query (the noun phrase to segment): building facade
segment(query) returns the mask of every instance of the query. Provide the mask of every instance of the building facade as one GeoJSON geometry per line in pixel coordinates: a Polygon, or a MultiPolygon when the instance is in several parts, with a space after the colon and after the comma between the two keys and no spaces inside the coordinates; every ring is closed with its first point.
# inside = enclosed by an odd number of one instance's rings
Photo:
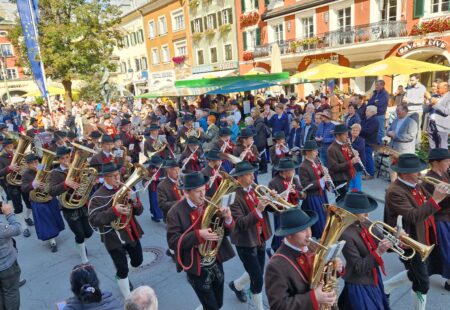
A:
{"type": "MultiPolygon", "coordinates": [[[[261,13],[262,0],[260,0],[258,12],[260,20],[257,25],[256,35],[249,35],[247,29],[242,31],[242,51],[240,51],[241,75],[253,69],[265,72],[270,71],[270,54],[275,43],[280,48],[283,71],[300,72],[325,62],[330,62],[355,68],[366,65],[393,55],[444,64],[448,64],[449,36],[448,22],[441,22],[436,31],[432,31],[432,26],[425,27],[416,25],[436,24],[436,20],[448,18],[448,1],[444,0],[345,0],[341,1],[323,0],[312,1],[280,0],[265,1],[264,9],[261,13]]],[[[376,77],[363,77],[352,79],[345,79],[340,83],[358,93],[367,93],[372,90],[376,77]]],[[[296,91],[301,95],[307,95],[319,86],[316,84],[298,85],[296,91]]],[[[434,74],[423,74],[422,80],[425,85],[430,84],[432,79],[436,77],[448,78],[447,72],[434,74]]],[[[392,85],[405,84],[405,77],[397,77],[392,85]]],[[[239,2],[247,4],[248,1],[243,0],[239,2]]]]}
{"type": "Polygon", "coordinates": [[[231,75],[237,75],[239,71],[237,34],[237,24],[235,0],[189,0],[189,7],[190,28],[192,33],[192,51],[193,53],[192,74],[191,78],[214,77],[221,77],[231,75]]]}
{"type": "Polygon", "coordinates": [[[192,65],[192,54],[191,37],[189,25],[188,8],[187,1],[171,0],[159,0],[155,1],[151,1],[138,9],[143,15],[145,46],[149,61],[149,90],[156,90],[162,87],[174,84],[176,80],[184,79],[191,75],[192,65]]]}

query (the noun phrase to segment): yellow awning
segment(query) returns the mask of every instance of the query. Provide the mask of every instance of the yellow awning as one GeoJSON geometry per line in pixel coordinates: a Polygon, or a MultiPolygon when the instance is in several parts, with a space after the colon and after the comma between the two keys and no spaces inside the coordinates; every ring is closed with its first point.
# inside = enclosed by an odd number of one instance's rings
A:
{"type": "MultiPolygon", "coordinates": [[[[48,92],[50,96],[60,95],[64,95],[65,93],[65,92],[64,88],[62,88],[50,86],[49,88],[48,86],[48,92]]],[[[36,89],[22,96],[23,97],[37,97],[41,96],[41,93],[39,89],[36,89]]],[[[72,90],[72,94],[75,94],[79,92],[76,90],[72,90]]]]}
{"type": "Polygon", "coordinates": [[[315,67],[296,74],[290,77],[293,79],[298,79],[311,81],[328,79],[331,78],[340,78],[349,74],[354,73],[355,69],[343,66],[341,66],[331,63],[325,63],[315,67]]]}

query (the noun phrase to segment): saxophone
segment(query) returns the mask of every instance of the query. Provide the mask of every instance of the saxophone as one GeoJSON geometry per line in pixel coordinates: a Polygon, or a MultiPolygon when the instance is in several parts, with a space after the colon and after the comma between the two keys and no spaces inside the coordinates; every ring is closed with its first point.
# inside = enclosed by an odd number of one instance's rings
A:
{"type": "MultiPolygon", "coordinates": [[[[324,292],[330,292],[338,289],[337,271],[335,267],[335,263],[334,258],[328,261],[327,258],[329,247],[336,243],[342,234],[351,224],[355,223],[358,219],[354,214],[334,205],[328,204],[324,204],[327,215],[327,221],[319,244],[319,248],[315,254],[311,276],[311,282],[310,287],[314,289],[319,286],[319,285],[322,280],[324,284],[323,289],[324,292]]],[[[320,309],[328,309],[328,305],[320,305],[320,309]]]]}
{"type": "Polygon", "coordinates": [[[45,203],[51,200],[52,196],[49,195],[48,190],[49,188],[48,177],[52,169],[53,163],[56,156],[55,153],[45,149],[41,149],[43,155],[41,163],[42,169],[38,170],[35,179],[40,182],[45,184],[44,189],[40,188],[33,189],[30,193],[30,197],[33,201],[41,203],[45,203]]]}
{"type": "Polygon", "coordinates": [[[17,186],[21,186],[22,182],[22,176],[26,169],[26,164],[24,159],[25,155],[25,151],[30,145],[33,139],[25,135],[19,135],[17,145],[11,164],[20,165],[20,171],[13,171],[9,172],[6,176],[6,180],[10,185],[17,186]]]}
{"type": "Polygon", "coordinates": [[[71,179],[79,183],[80,187],[76,190],[70,189],[62,194],[59,199],[61,204],[68,209],[76,209],[84,206],[88,199],[96,180],[98,173],[96,169],[88,166],[87,159],[97,152],[89,148],[83,146],[76,143],[72,143],[74,156],[67,174],[66,179],[67,180],[71,179]]]}
{"type": "Polygon", "coordinates": [[[210,200],[204,199],[208,204],[203,214],[201,221],[201,229],[210,228],[220,237],[217,241],[206,241],[199,246],[199,251],[202,258],[202,265],[209,265],[213,263],[220,248],[225,232],[223,227],[224,223],[222,219],[216,215],[220,209],[219,205],[220,205],[222,197],[227,194],[234,192],[240,185],[235,179],[231,177],[225,172],[221,172],[222,180],[216,192],[210,200]]]}
{"type": "Polygon", "coordinates": [[[129,194],[134,186],[144,178],[149,179],[149,173],[147,169],[143,165],[139,164],[135,164],[135,169],[133,173],[121,187],[114,195],[112,205],[122,204],[128,207],[130,210],[129,214],[125,217],[123,214],[117,219],[111,222],[111,227],[117,231],[127,227],[130,220],[133,214],[132,207],[129,202],[129,194]]]}

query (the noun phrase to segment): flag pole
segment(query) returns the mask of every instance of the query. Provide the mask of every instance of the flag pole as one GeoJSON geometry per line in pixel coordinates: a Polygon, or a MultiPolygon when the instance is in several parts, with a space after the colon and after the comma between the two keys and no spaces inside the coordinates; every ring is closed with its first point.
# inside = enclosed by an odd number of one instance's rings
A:
{"type": "Polygon", "coordinates": [[[37,50],[39,55],[40,65],[42,73],[45,92],[44,96],[47,100],[48,107],[50,111],[50,113],[52,125],[55,125],[53,117],[53,108],[50,99],[48,91],[47,83],[44,66],[39,43],[39,34],[37,30],[36,23],[36,18],[35,16],[33,7],[31,3],[31,0],[27,0],[30,10],[32,19],[32,23],[35,34],[37,50]]]}

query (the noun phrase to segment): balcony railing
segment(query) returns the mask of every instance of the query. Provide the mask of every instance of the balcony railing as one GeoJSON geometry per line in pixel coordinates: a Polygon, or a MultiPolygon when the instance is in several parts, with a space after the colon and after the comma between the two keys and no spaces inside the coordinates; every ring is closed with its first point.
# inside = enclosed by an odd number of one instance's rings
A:
{"type": "MultiPolygon", "coordinates": [[[[384,39],[402,37],[407,35],[406,21],[384,21],[365,25],[349,27],[339,30],[318,34],[314,37],[310,38],[303,38],[292,40],[286,40],[279,42],[277,42],[282,56],[291,53],[297,53],[310,52],[318,49],[334,47],[339,47],[351,44],[354,44],[366,42],[371,42],[384,39]]],[[[263,45],[256,46],[253,52],[253,58],[270,56],[272,47],[275,43],[271,43],[263,45]]]]}

